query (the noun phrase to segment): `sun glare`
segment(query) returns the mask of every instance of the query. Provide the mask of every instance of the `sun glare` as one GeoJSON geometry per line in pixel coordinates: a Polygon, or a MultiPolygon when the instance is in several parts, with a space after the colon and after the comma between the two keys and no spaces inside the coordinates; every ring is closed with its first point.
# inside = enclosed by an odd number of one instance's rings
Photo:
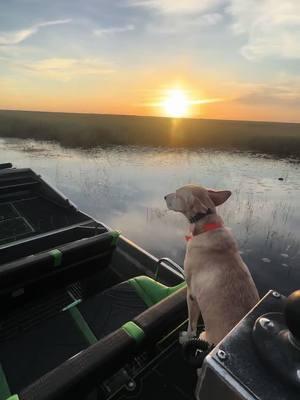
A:
{"type": "Polygon", "coordinates": [[[189,107],[189,101],[184,91],[183,91],[179,89],[173,89],[168,92],[166,99],[162,102],[162,106],[167,116],[172,117],[184,117],[188,115],[189,107]]]}
{"type": "Polygon", "coordinates": [[[159,108],[159,115],[161,115],[173,118],[181,118],[186,117],[197,116],[202,115],[202,110],[200,107],[207,104],[223,101],[223,99],[219,98],[207,98],[203,97],[199,99],[195,98],[195,93],[193,91],[179,87],[174,86],[166,90],[160,91],[161,94],[158,94],[156,101],[150,103],[144,103],[144,105],[159,108]]]}

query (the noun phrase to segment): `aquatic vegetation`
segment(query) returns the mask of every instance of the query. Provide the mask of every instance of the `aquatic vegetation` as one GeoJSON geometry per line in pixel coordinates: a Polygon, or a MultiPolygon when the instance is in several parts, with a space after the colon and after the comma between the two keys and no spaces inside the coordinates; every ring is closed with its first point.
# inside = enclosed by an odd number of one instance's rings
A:
{"type": "Polygon", "coordinates": [[[199,119],[180,119],[114,115],[78,114],[15,111],[0,111],[0,137],[34,138],[41,140],[55,140],[65,146],[74,147],[90,148],[99,145],[118,145],[163,146],[174,148],[208,148],[229,149],[233,151],[241,151],[245,150],[284,157],[300,158],[300,124],[238,121],[230,121],[199,119]]]}

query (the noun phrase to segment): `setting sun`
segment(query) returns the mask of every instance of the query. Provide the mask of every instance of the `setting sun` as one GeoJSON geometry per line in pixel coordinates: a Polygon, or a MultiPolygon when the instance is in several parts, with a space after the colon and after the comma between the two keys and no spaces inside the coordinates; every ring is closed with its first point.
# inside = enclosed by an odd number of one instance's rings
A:
{"type": "Polygon", "coordinates": [[[173,89],[168,92],[168,94],[167,98],[163,101],[162,105],[165,112],[168,116],[173,117],[182,117],[187,116],[188,112],[189,101],[188,100],[186,95],[183,90],[177,89],[173,89]]]}

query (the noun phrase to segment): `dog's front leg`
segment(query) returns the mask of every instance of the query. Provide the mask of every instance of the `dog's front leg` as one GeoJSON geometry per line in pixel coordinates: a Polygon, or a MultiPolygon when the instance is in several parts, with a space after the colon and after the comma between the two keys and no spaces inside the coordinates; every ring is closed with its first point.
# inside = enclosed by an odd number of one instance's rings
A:
{"type": "Polygon", "coordinates": [[[189,290],[187,290],[187,295],[188,315],[188,326],[187,335],[190,337],[196,337],[197,331],[197,327],[200,314],[200,310],[196,299],[190,294],[189,290]]]}
{"type": "Polygon", "coordinates": [[[187,290],[187,295],[188,317],[188,327],[187,331],[183,331],[181,332],[179,337],[179,341],[181,344],[185,344],[187,342],[192,338],[196,338],[197,332],[197,327],[198,321],[200,314],[200,310],[198,306],[197,300],[194,298],[192,296],[189,292],[189,290],[187,290]]]}

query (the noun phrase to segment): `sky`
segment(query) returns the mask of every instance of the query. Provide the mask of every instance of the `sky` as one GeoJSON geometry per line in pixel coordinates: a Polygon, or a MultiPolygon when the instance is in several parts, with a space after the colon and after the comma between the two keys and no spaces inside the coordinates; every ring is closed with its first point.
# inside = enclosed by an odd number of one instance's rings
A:
{"type": "Polygon", "coordinates": [[[231,119],[300,122],[300,0],[50,0],[0,0],[0,109],[12,109],[69,112],[169,116],[166,103],[174,89],[184,94],[188,106],[184,116],[199,118],[231,119]]]}

